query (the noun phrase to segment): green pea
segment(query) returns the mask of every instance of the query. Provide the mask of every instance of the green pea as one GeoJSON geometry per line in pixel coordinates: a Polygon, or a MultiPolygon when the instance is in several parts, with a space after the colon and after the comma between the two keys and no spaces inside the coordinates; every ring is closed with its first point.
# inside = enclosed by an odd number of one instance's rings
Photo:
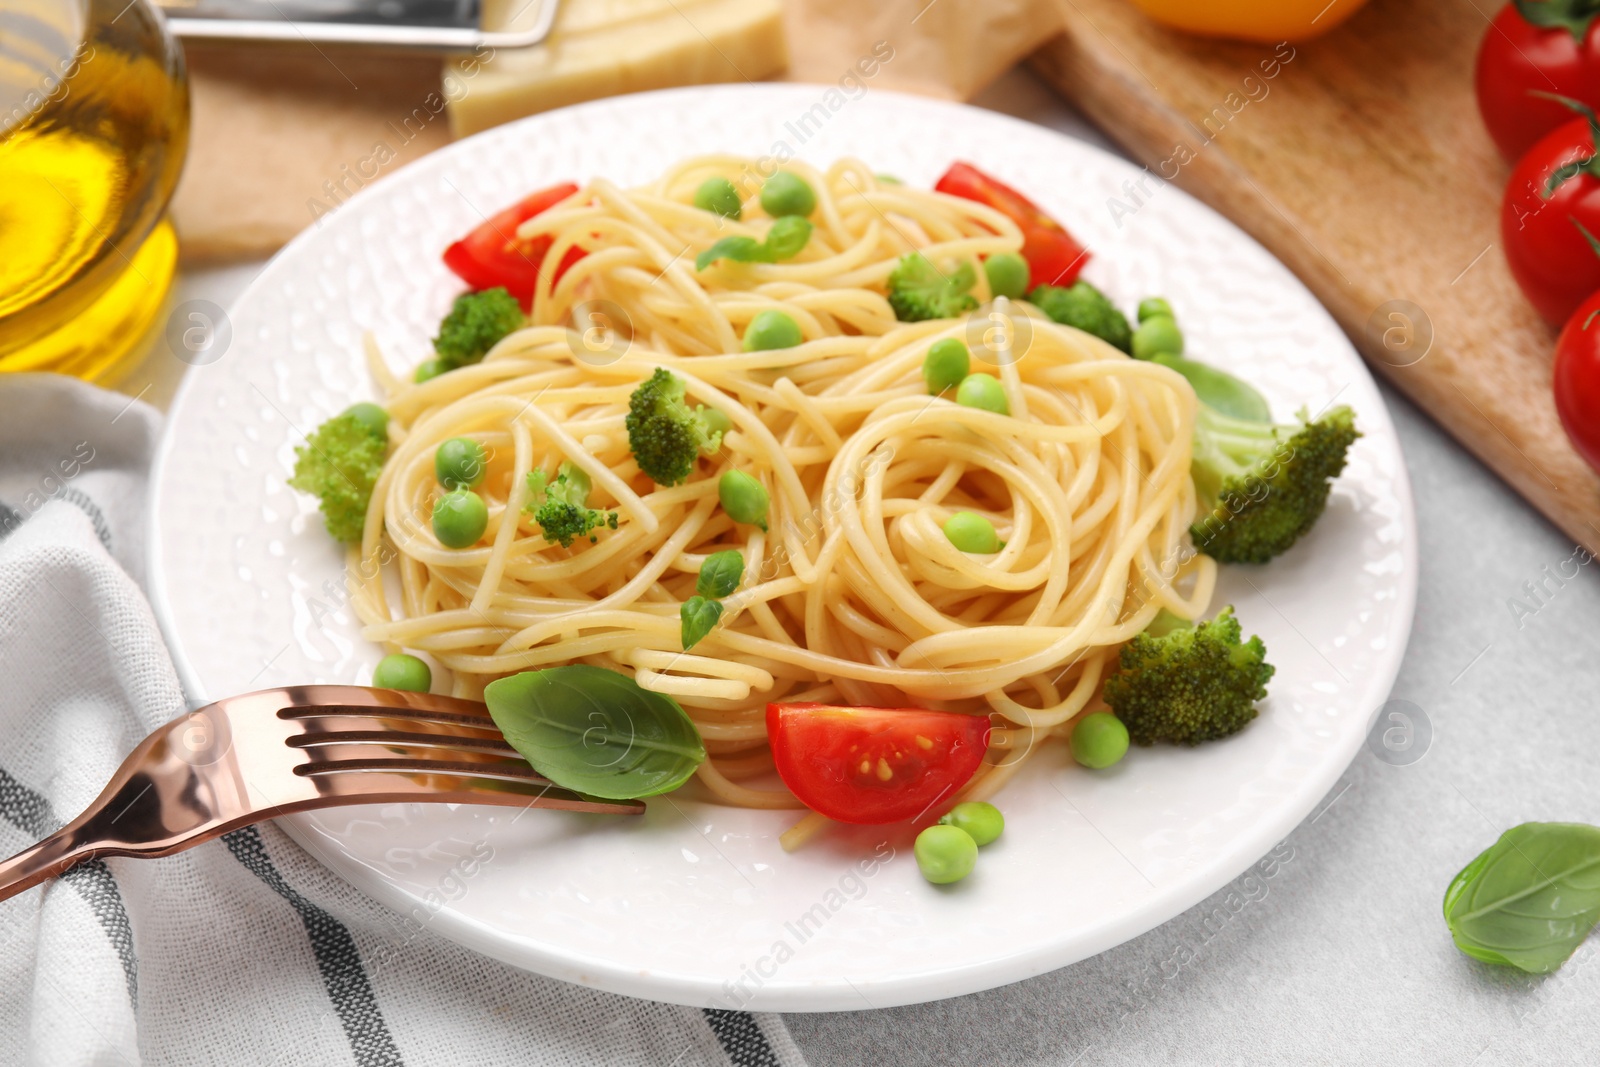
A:
{"type": "Polygon", "coordinates": [[[353,417],[372,432],[376,437],[385,438],[389,416],[386,410],[377,404],[369,402],[360,402],[346,409],[344,413],[353,417]]]}
{"type": "Polygon", "coordinates": [[[1175,319],[1175,314],[1169,302],[1163,298],[1157,297],[1150,297],[1141,301],[1137,310],[1137,318],[1140,324],[1153,317],[1162,315],[1175,319]]]}
{"type": "Polygon", "coordinates": [[[481,444],[471,439],[458,437],[446,440],[437,449],[435,457],[435,474],[440,484],[450,490],[475,487],[482,481],[486,468],[486,454],[481,444]]]}
{"type": "Polygon", "coordinates": [[[406,654],[393,654],[382,658],[373,670],[372,683],[374,687],[427,693],[431,688],[432,680],[430,667],[419,658],[406,654]]]}
{"type": "Polygon", "coordinates": [[[886,185],[899,186],[904,184],[903,180],[893,175],[885,173],[880,173],[873,175],[878,183],[886,185]]]}
{"type": "Polygon", "coordinates": [[[1000,836],[1004,828],[1004,817],[997,807],[986,802],[962,802],[939,819],[939,824],[957,827],[969,834],[978,846],[990,844],[1000,836]]]}
{"type": "Polygon", "coordinates": [[[699,208],[725,218],[740,219],[742,211],[742,203],[736,187],[727,178],[713,177],[702,182],[694,194],[694,205],[699,208]]]}
{"type": "Polygon", "coordinates": [[[1018,253],[1002,252],[990,256],[983,262],[992,296],[1003,296],[1013,299],[1019,299],[1027,292],[1030,275],[1027,262],[1018,253]]]}
{"type": "Polygon", "coordinates": [[[488,514],[486,505],[481,497],[469,489],[459,488],[446,493],[435,502],[432,518],[433,530],[440,543],[450,548],[461,549],[470,547],[478,542],[487,527],[488,514]]]}
{"type": "Polygon", "coordinates": [[[1009,403],[1001,382],[994,376],[980,372],[969,375],[960,382],[956,398],[958,404],[988,411],[1003,415],[1009,415],[1009,403]]]}
{"type": "Polygon", "coordinates": [[[1129,741],[1128,729],[1114,714],[1097,712],[1084,717],[1074,728],[1070,740],[1070,750],[1075,760],[1083,766],[1096,769],[1112,766],[1121,760],[1127,752],[1129,741]]]}
{"type": "Polygon", "coordinates": [[[723,412],[714,408],[701,408],[699,410],[704,420],[708,433],[726,433],[732,430],[733,426],[732,420],[723,412]]]}
{"type": "Polygon", "coordinates": [[[760,195],[760,203],[766,213],[775,218],[787,215],[808,216],[816,209],[816,196],[810,185],[805,180],[794,174],[786,171],[779,171],[764,183],[760,195]]]}
{"type": "Polygon", "coordinates": [[[976,554],[992,554],[998,552],[1003,546],[993,525],[987,518],[970,511],[959,511],[945,521],[942,528],[945,535],[960,552],[976,554]]]}
{"type": "Polygon", "coordinates": [[[1184,348],[1184,337],[1176,322],[1171,316],[1155,315],[1143,321],[1132,335],[1132,353],[1135,358],[1147,360],[1159,355],[1182,355],[1184,348]]]}
{"type": "Polygon", "coordinates": [[[773,309],[768,309],[760,312],[753,318],[747,327],[742,346],[746,352],[782,349],[797,346],[805,339],[798,324],[789,314],[773,309]]]}
{"type": "Polygon", "coordinates": [[[926,880],[934,884],[947,884],[956,882],[970,874],[976,863],[978,847],[974,839],[964,830],[952,825],[935,824],[919,832],[914,844],[914,854],[920,871],[926,880]]]}
{"type": "Polygon", "coordinates": [[[770,503],[769,493],[758,479],[743,471],[729,470],[721,476],[718,487],[720,501],[725,512],[737,522],[758,526],[763,531],[767,530],[767,519],[770,503]]]}
{"type": "Polygon", "coordinates": [[[970,354],[965,344],[957,338],[946,338],[934,343],[929,349],[923,363],[922,372],[930,394],[937,395],[949,389],[957,388],[970,372],[970,354]]]}
{"type": "Polygon", "coordinates": [[[438,358],[429,358],[420,363],[415,370],[414,381],[420,384],[440,375],[450,369],[444,361],[438,358]]]}

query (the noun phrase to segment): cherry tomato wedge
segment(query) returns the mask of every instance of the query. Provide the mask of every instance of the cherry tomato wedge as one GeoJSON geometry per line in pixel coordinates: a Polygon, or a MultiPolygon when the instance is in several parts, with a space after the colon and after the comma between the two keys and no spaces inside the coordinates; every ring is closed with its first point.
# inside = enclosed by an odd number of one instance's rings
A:
{"type": "Polygon", "coordinates": [[[1596,135],[1589,119],[1576,118],[1538,142],[1514,169],[1505,194],[1501,217],[1502,244],[1514,278],[1539,313],[1555,327],[1565,323],[1579,304],[1600,287],[1600,257],[1589,236],[1600,237],[1600,161],[1596,161],[1596,135]]]}
{"type": "Polygon", "coordinates": [[[936,184],[936,191],[985,204],[1009,216],[1021,229],[1024,240],[1022,253],[1030,268],[1029,289],[1044,284],[1067,286],[1072,284],[1090,258],[1089,253],[1059,224],[1024,195],[967,163],[955,162],[936,184]]]}
{"type": "Polygon", "coordinates": [[[1507,3],[1494,18],[1483,40],[1476,62],[1475,82],[1478,105],[1485,125],[1505,160],[1514,163],[1545,135],[1570,120],[1570,114],[1556,102],[1533,93],[1553,93],[1574,98],[1593,107],[1600,107],[1600,39],[1596,35],[1594,6],[1585,0],[1558,0],[1536,3],[1507,3]]]}
{"type": "Polygon", "coordinates": [[[882,824],[912,819],[952,796],[975,773],[988,747],[990,726],[983,716],[900,708],[856,708],[815,704],[768,704],[767,729],[778,773],[789,788],[807,807],[837,821],[860,824],[882,824]]]}
{"type": "MultiPolygon", "coordinates": [[[[494,215],[446,250],[443,257],[445,265],[473,289],[480,290],[503,286],[527,308],[534,295],[542,262],[552,243],[548,235],[520,242],[515,236],[517,227],[578,191],[578,185],[562,183],[537,192],[494,215]]],[[[552,285],[575,263],[587,253],[574,247],[563,256],[557,268],[552,285]]]]}
{"type": "Polygon", "coordinates": [[[1596,293],[1578,308],[1563,329],[1557,341],[1554,368],[1554,394],[1557,411],[1572,445],[1596,471],[1600,473],[1600,293],[1596,293]]]}

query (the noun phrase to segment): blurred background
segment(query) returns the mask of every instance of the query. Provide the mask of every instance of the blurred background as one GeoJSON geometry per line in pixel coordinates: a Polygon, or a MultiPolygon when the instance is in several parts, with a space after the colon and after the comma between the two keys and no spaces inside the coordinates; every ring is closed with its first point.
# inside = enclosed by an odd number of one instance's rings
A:
{"type": "MultiPolygon", "coordinates": [[[[58,370],[111,385],[126,377],[161,334],[159,322],[173,274],[262,260],[370,182],[460,137],[540,111],[614,95],[684,85],[778,79],[836,85],[848,99],[871,87],[969,100],[1063,35],[1070,5],[1051,0],[1008,0],[984,4],[931,0],[864,5],[837,0],[188,0],[13,0],[3,0],[7,46],[0,77],[3,129],[4,304],[0,304],[0,368],[58,370]]],[[[1234,30],[1261,40],[1313,29],[1242,12],[1234,30]]],[[[1314,30],[1325,31],[1360,4],[1341,0],[1314,30]]],[[[1163,17],[1183,5],[1143,0],[1163,17]]]]}

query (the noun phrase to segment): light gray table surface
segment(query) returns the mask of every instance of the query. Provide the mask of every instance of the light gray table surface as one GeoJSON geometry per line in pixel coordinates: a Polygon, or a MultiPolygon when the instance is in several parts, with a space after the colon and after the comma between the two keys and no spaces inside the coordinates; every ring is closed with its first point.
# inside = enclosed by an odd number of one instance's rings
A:
{"type": "MultiPolygon", "coordinates": [[[[1285,840],[1265,874],[1259,867],[1181,917],[1098,957],[1013,986],[961,998],[890,1010],[787,1016],[794,1037],[814,1067],[926,1065],[1373,1064],[1592,1064],[1600,1053],[1600,943],[1588,943],[1555,975],[1539,978],[1470,961],[1453,947],[1440,912],[1443,890],[1457,871],[1505,829],[1527,820],[1600,822],[1600,564],[1580,564],[1576,547],[1409,402],[1385,387],[1413,481],[1419,522],[1421,575],[1415,625],[1393,698],[1410,702],[1433,733],[1420,760],[1393,766],[1364,749],[1310,817],[1285,840]],[[1575,579],[1551,578],[1566,560],[1575,579]],[[1535,610],[1514,613],[1513,599],[1535,610]]],[[[975,102],[1108,147],[1109,143],[1031,75],[1014,71],[975,102]]],[[[184,274],[176,297],[228,304],[261,267],[248,264],[184,274]]],[[[123,390],[165,408],[185,367],[159,348],[124,383],[123,390]]]]}

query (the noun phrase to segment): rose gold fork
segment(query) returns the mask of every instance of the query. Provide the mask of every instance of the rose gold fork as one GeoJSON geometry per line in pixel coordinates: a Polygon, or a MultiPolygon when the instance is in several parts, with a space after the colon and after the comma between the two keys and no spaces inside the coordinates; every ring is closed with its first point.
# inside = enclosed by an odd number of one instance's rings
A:
{"type": "Polygon", "coordinates": [[[159,857],[176,853],[245,825],[286,814],[333,806],[398,802],[436,802],[549,808],[596,813],[637,814],[645,811],[642,802],[593,800],[554,785],[519,757],[498,731],[483,704],[444,696],[349,686],[313,685],[266,690],[215,702],[159,728],[133,750],[94,803],[70,824],[0,865],[0,901],[97,856],[159,857]]]}

